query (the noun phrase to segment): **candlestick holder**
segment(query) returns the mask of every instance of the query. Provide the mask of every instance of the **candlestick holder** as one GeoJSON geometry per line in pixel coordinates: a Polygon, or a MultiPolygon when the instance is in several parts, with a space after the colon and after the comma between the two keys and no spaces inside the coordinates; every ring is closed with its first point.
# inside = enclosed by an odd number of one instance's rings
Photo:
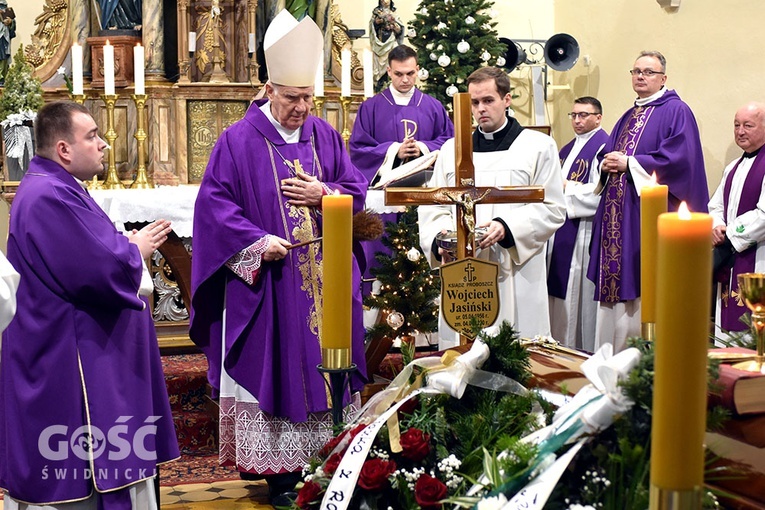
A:
{"type": "Polygon", "coordinates": [[[114,143],[118,136],[114,128],[114,110],[115,104],[119,96],[115,94],[105,94],[100,96],[106,105],[107,111],[107,130],[104,136],[109,146],[107,177],[102,186],[105,189],[124,189],[124,185],[120,181],[116,168],[116,162],[114,150],[114,143]]]}
{"type": "Polygon", "coordinates": [[[641,322],[641,334],[643,339],[647,341],[651,342],[655,341],[655,326],[656,326],[655,322],[641,322]]]}
{"type": "Polygon", "coordinates": [[[132,94],[131,97],[135,103],[137,115],[137,129],[133,137],[137,140],[138,162],[138,166],[135,179],[129,188],[134,189],[150,189],[154,187],[148,178],[146,170],[145,158],[146,150],[145,143],[147,136],[146,129],[146,120],[145,105],[148,95],[144,94],[140,95],[132,94]]]}
{"type": "Polygon", "coordinates": [[[343,368],[326,368],[322,365],[316,366],[320,373],[328,375],[328,381],[326,377],[324,378],[330,393],[332,404],[332,419],[335,426],[340,425],[343,421],[343,398],[346,388],[350,388],[350,380],[352,375],[357,369],[356,364],[352,364],[343,368]]]}
{"type": "Polygon", "coordinates": [[[74,102],[81,105],[83,104],[87,97],[85,94],[69,94],[69,98],[74,102]]]}
{"type": "Polygon", "coordinates": [[[703,492],[700,487],[695,487],[690,490],[673,490],[660,488],[651,483],[649,493],[649,510],[701,510],[703,501],[703,492]]]}
{"type": "Polygon", "coordinates": [[[754,360],[742,362],[733,365],[733,367],[742,370],[753,372],[765,373],[765,274],[751,273],[738,274],[739,292],[746,306],[751,312],[752,324],[756,334],[756,355],[754,360]]]}
{"type": "Polygon", "coordinates": [[[351,133],[349,126],[349,122],[350,106],[352,101],[352,97],[348,96],[341,96],[340,101],[342,106],[343,114],[343,129],[341,135],[346,145],[347,149],[348,145],[351,133]]]}
{"type": "Polygon", "coordinates": [[[323,107],[326,99],[325,96],[317,96],[313,96],[314,111],[314,115],[320,118],[324,119],[323,111],[323,107]]]}

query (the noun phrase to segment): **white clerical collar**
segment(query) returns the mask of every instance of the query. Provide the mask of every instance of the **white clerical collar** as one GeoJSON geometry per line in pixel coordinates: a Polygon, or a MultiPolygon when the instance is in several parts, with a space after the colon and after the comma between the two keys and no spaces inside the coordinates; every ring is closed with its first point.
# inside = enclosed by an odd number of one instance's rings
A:
{"type": "Polygon", "coordinates": [[[76,177],[77,176],[72,175],[72,176],[75,180],[83,189],[87,191],[87,184],[83,181],[76,177]]]}
{"type": "Polygon", "coordinates": [[[506,127],[508,123],[508,119],[506,116],[504,122],[500,128],[489,133],[484,132],[479,126],[478,128],[479,132],[483,135],[485,139],[489,140],[493,140],[494,138],[494,134],[500,131],[506,127]]]}
{"type": "Polygon", "coordinates": [[[643,98],[638,98],[634,101],[636,106],[644,106],[649,103],[663,96],[667,91],[666,87],[662,86],[660,90],[650,96],[643,98]]]}
{"type": "Polygon", "coordinates": [[[272,113],[270,107],[270,101],[268,101],[259,107],[287,144],[288,143],[297,143],[300,138],[302,126],[294,130],[290,130],[281,125],[275,118],[272,113]]]}
{"type": "Polygon", "coordinates": [[[575,134],[577,141],[581,141],[585,142],[589,140],[596,133],[602,129],[600,126],[599,126],[594,129],[586,133],[580,134],[575,134]]]}
{"type": "Polygon", "coordinates": [[[410,100],[414,94],[415,90],[415,87],[413,87],[406,93],[401,93],[390,84],[389,89],[394,100],[397,105],[404,106],[408,105],[410,100]]]}

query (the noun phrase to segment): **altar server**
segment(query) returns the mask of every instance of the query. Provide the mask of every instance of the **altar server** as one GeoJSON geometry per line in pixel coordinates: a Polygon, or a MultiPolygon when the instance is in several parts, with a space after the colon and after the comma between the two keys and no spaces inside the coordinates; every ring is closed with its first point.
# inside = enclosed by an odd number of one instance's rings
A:
{"type": "MultiPolygon", "coordinates": [[[[565,210],[561,172],[557,149],[552,138],[537,131],[525,129],[505,113],[511,103],[510,86],[507,72],[495,67],[483,67],[473,72],[467,79],[473,116],[479,127],[473,132],[473,154],[476,186],[542,186],[546,195],[542,203],[476,205],[476,225],[488,228],[476,256],[499,262],[500,320],[509,320],[524,338],[550,334],[545,258],[547,241],[564,222],[565,210]]],[[[456,229],[455,206],[419,206],[419,217],[421,246],[433,267],[438,266],[444,254],[435,244],[435,238],[442,231],[456,229]]],[[[443,144],[430,186],[455,186],[455,142],[453,138],[443,144]]],[[[452,346],[458,342],[458,335],[443,322],[439,329],[441,348],[452,346]]]]}

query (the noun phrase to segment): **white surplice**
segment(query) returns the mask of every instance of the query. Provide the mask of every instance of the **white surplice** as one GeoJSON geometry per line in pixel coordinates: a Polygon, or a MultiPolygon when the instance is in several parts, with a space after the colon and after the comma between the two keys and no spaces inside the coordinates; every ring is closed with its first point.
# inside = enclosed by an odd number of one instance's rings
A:
{"type": "MultiPolygon", "coordinates": [[[[499,282],[500,311],[497,323],[507,319],[523,337],[532,337],[538,334],[549,335],[550,331],[546,277],[546,243],[564,221],[565,209],[559,157],[553,138],[536,131],[524,129],[508,150],[493,152],[477,152],[473,154],[476,186],[543,186],[545,191],[544,202],[524,204],[489,204],[476,206],[476,226],[481,225],[499,217],[506,223],[515,240],[515,246],[505,249],[497,244],[486,250],[478,250],[477,257],[499,263],[499,282]]],[[[433,268],[440,265],[431,249],[434,238],[442,230],[455,230],[455,206],[419,206],[420,245],[433,268]]],[[[450,139],[442,147],[430,185],[434,187],[455,186],[455,139],[450,139]]],[[[459,344],[458,334],[444,322],[441,313],[439,328],[439,347],[443,349],[459,344]]]]}
{"type": "MultiPolygon", "coordinates": [[[[589,250],[592,233],[592,219],[596,212],[601,196],[594,193],[599,180],[600,174],[596,155],[590,163],[589,180],[584,183],[570,181],[566,184],[564,195],[567,217],[573,219],[580,219],[570,268],[565,300],[551,296],[549,298],[552,337],[567,346],[594,352],[596,321],[598,305],[594,299],[595,293],[594,283],[587,278],[586,274],[590,259],[589,250]]],[[[587,133],[577,135],[573,146],[561,169],[561,174],[564,181],[581,150],[593,135],[601,131],[599,127],[587,133]]],[[[554,238],[550,239],[548,248],[551,256],[554,238]]]]}

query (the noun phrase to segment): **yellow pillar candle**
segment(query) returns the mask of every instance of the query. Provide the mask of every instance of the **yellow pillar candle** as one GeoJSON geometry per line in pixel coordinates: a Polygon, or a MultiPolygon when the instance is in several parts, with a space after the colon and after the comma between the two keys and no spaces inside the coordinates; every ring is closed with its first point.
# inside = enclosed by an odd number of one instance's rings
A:
{"type": "Polygon", "coordinates": [[[683,508],[701,508],[695,504],[703,483],[704,452],[703,443],[706,422],[708,322],[708,316],[711,303],[710,280],[712,264],[712,219],[708,214],[690,213],[683,202],[678,212],[660,214],[658,222],[658,254],[656,340],[654,344],[655,363],[650,474],[651,484],[651,509],[669,508],[660,501],[695,501],[683,508]]]}
{"type": "Polygon", "coordinates": [[[321,342],[323,367],[332,369],[349,367],[351,362],[351,313],[352,291],[352,212],[353,200],[352,195],[325,195],[322,200],[323,230],[323,292],[321,342]]]}
{"type": "Polygon", "coordinates": [[[657,185],[655,173],[652,179],[652,184],[641,188],[640,202],[641,206],[641,252],[640,256],[641,266],[641,323],[656,323],[656,282],[657,260],[657,222],[659,215],[668,212],[668,187],[664,185],[657,185]]]}

